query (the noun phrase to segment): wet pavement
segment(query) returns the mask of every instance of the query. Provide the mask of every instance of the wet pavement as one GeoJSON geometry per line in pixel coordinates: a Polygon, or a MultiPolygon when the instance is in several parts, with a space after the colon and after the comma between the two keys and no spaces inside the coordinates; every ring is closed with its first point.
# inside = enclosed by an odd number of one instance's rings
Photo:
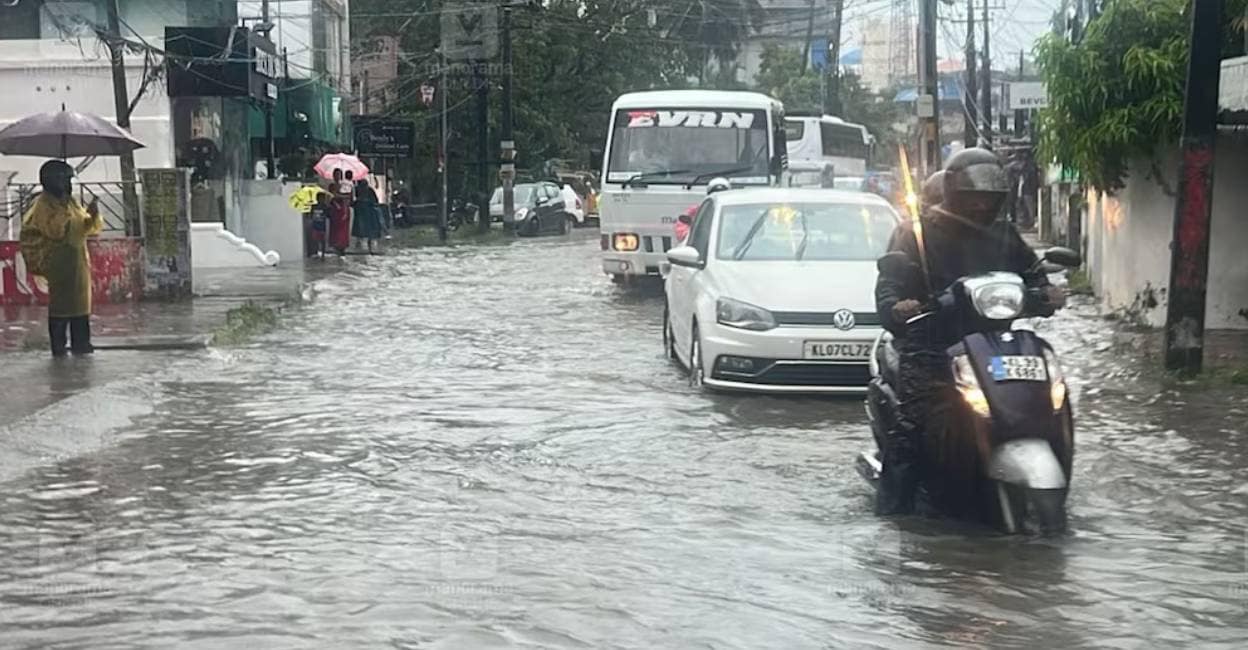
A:
{"type": "Polygon", "coordinates": [[[762,648],[1242,646],[1248,635],[1248,396],[1243,388],[1165,387],[1115,346],[1105,323],[1079,308],[1040,326],[1065,355],[1077,405],[1079,438],[1070,535],[1059,539],[1009,538],[947,520],[878,520],[851,460],[870,440],[860,402],[695,394],[660,354],[662,295],[655,287],[620,289],[596,272],[597,238],[582,232],[572,237],[493,247],[409,251],[382,258],[348,259],[345,271],[317,282],[317,300],[253,346],[174,357],[160,369],[108,387],[118,411],[68,399],[29,421],[27,436],[54,436],[59,427],[106,429],[111,442],[92,453],[46,465],[0,485],[0,647],[762,648]]]}

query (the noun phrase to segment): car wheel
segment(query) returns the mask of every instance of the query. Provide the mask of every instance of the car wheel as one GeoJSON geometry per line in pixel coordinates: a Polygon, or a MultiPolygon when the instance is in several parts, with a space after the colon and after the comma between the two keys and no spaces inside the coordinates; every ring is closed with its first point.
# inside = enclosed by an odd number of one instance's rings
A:
{"type": "Polygon", "coordinates": [[[689,366],[689,383],[692,388],[699,389],[703,388],[705,373],[703,365],[702,350],[700,340],[700,335],[696,324],[692,331],[692,339],[689,366]]]}
{"type": "Polygon", "coordinates": [[[572,230],[575,226],[574,218],[571,216],[566,216],[562,222],[560,230],[560,235],[568,235],[572,230]]]}
{"type": "Polygon", "coordinates": [[[677,357],[673,332],[671,325],[670,309],[665,301],[663,316],[663,342],[665,358],[671,361],[676,361],[677,357]]]}

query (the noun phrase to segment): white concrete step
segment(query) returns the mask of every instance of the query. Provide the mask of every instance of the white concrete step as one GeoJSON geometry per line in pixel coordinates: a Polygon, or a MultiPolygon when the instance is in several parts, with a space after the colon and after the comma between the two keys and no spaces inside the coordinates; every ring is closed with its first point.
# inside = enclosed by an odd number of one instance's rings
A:
{"type": "Polygon", "coordinates": [[[192,223],[192,264],[194,269],[205,268],[224,268],[276,266],[282,259],[276,251],[264,251],[224,228],[224,225],[217,223],[192,223]]]}

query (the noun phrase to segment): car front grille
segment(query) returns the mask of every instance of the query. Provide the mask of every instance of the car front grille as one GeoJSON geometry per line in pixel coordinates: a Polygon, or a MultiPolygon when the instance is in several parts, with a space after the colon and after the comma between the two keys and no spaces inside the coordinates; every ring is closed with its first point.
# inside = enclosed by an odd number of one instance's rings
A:
{"type": "Polygon", "coordinates": [[[778,361],[771,359],[747,358],[754,368],[762,369],[756,372],[725,369],[722,356],[717,361],[712,373],[713,379],[751,384],[785,386],[834,387],[865,387],[871,378],[867,363],[842,363],[820,362],[778,361]]]}
{"type": "Polygon", "coordinates": [[[865,364],[801,363],[774,364],[765,372],[749,381],[753,383],[768,385],[861,387],[866,387],[870,379],[869,367],[865,364]]]}
{"type": "MultiPolygon", "coordinates": [[[[834,326],[834,316],[836,312],[772,312],[779,325],[796,326],[834,326]]],[[[876,312],[854,312],[855,322],[855,327],[881,327],[881,321],[876,312]]]]}

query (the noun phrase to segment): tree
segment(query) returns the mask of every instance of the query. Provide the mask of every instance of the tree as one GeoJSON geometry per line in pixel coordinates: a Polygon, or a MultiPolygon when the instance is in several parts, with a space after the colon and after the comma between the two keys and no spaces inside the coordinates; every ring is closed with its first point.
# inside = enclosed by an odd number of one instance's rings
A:
{"type": "MultiPolygon", "coordinates": [[[[1040,145],[1042,154],[1063,165],[1077,169],[1090,185],[1105,192],[1123,187],[1130,161],[1142,158],[1152,160],[1152,174],[1157,175],[1156,148],[1176,142],[1179,135],[1188,52],[1188,0],[1110,0],[1102,4],[1100,15],[1089,22],[1080,43],[1070,43],[1060,34],[1046,35],[1037,48],[1037,62],[1047,83],[1049,107],[1040,112],[1040,145]]],[[[1232,26],[1244,14],[1245,0],[1229,0],[1225,13],[1232,26]]],[[[1242,51],[1243,45],[1235,29],[1225,29],[1227,54],[1242,51]]]]}
{"type": "Polygon", "coordinates": [[[690,59],[698,65],[695,73],[701,85],[707,81],[708,68],[712,57],[720,63],[721,70],[730,69],[743,44],[751,34],[758,31],[762,26],[765,13],[760,0],[688,0],[680,3],[658,2],[651,3],[656,12],[669,15],[676,19],[668,33],[686,43],[690,51],[690,59]]]}
{"type": "MultiPolygon", "coordinates": [[[[758,90],[774,97],[784,103],[787,112],[819,114],[823,112],[823,80],[821,71],[802,68],[802,51],[793,48],[776,45],[767,47],[762,54],[757,79],[758,90]]],[[[859,75],[843,74],[841,80],[839,95],[844,114],[837,116],[848,121],[863,124],[877,139],[877,150],[882,158],[892,160],[899,135],[892,126],[904,118],[904,112],[899,105],[890,100],[891,95],[882,96],[863,86],[859,75]]]]}

